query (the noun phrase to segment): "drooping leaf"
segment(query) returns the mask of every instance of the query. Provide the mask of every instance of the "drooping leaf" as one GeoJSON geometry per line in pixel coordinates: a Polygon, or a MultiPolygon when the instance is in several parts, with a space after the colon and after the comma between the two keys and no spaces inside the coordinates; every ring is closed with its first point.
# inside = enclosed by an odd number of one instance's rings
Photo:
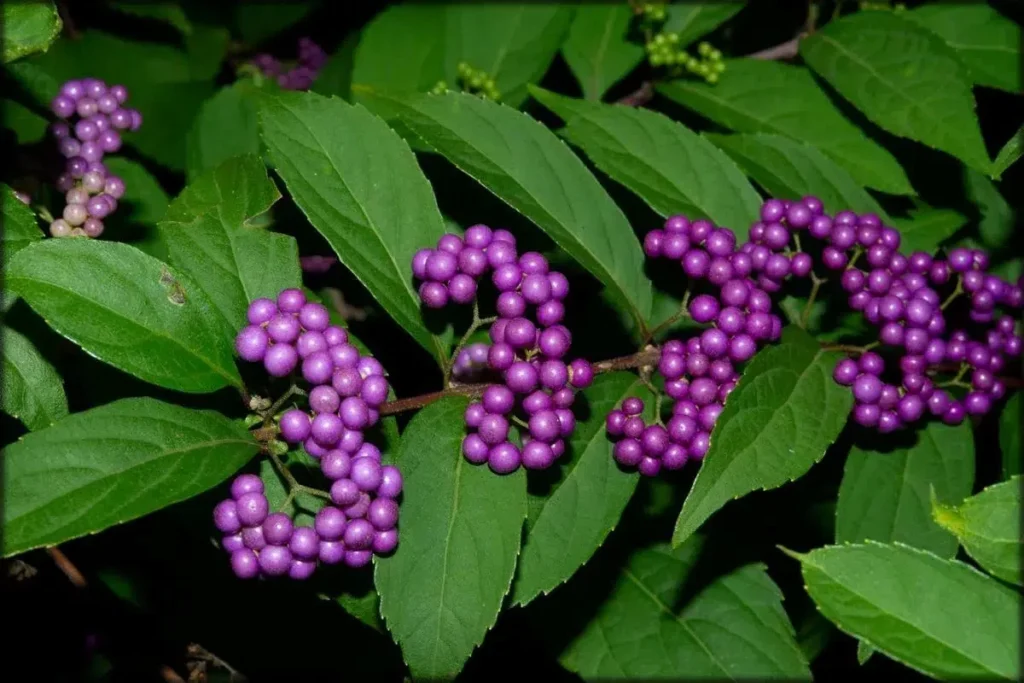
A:
{"type": "Polygon", "coordinates": [[[679,36],[679,46],[686,46],[715,29],[738,13],[744,7],[745,2],[685,2],[672,2],[666,7],[667,17],[663,30],[666,32],[675,33],[679,36]]]}
{"type": "Polygon", "coordinates": [[[823,547],[799,556],[806,588],[822,613],[845,632],[864,641],[882,653],[924,674],[941,679],[982,678],[1020,678],[1020,644],[1019,595],[968,565],[898,543],[885,545],[870,541],[865,544],[823,547]]]}
{"type": "Polygon", "coordinates": [[[1021,27],[986,3],[975,3],[951,4],[941,3],[921,6],[909,12],[905,16],[940,36],[956,53],[966,67],[973,83],[1000,89],[1016,94],[1022,91],[1021,39],[1021,27]]]}
{"type": "Polygon", "coordinates": [[[802,142],[778,135],[764,133],[727,135],[704,133],[705,137],[733,157],[742,169],[773,196],[794,199],[807,195],[817,196],[823,203],[826,211],[831,214],[849,209],[859,213],[872,212],[888,222],[888,217],[881,207],[847,171],[837,165],[816,148],[802,142]]]}
{"type": "Polygon", "coordinates": [[[968,498],[958,505],[943,505],[932,497],[932,513],[937,523],[956,536],[966,551],[980,566],[993,575],[1008,582],[1024,585],[1024,578],[1021,574],[1021,554],[1023,541],[1020,518],[1021,504],[1021,477],[1017,476],[1007,481],[991,486],[968,498]]]}
{"type": "Polygon", "coordinates": [[[90,534],[145,515],[204,492],[225,480],[255,455],[259,446],[239,424],[213,411],[189,409],[148,398],[128,398],[66,417],[51,427],[30,434],[4,449],[4,513],[3,556],[8,556],[90,534]]]}
{"type": "Polygon", "coordinates": [[[957,540],[932,521],[929,489],[934,488],[940,501],[957,502],[969,495],[973,487],[975,466],[973,433],[968,422],[955,427],[930,421],[914,434],[915,442],[907,447],[880,452],[854,447],[847,458],[836,511],[836,542],[860,542],[868,539],[886,543],[897,541],[930,551],[942,557],[955,557],[957,540]]]}
{"type": "Polygon", "coordinates": [[[260,154],[260,142],[257,115],[257,87],[250,80],[240,80],[221,90],[202,105],[187,135],[187,169],[190,182],[206,170],[213,168],[233,157],[250,154],[255,155],[260,154]]]}
{"type": "Polygon", "coordinates": [[[612,443],[605,434],[605,416],[627,396],[638,396],[644,400],[648,419],[653,419],[654,397],[635,375],[621,372],[599,376],[591,387],[580,394],[588,407],[589,418],[578,421],[568,449],[572,459],[563,466],[563,472],[553,491],[531,502],[527,533],[524,541],[512,594],[513,603],[524,605],[538,596],[549,592],[572,576],[581,565],[588,561],[617,523],[637,484],[639,475],[623,471],[612,458],[612,443]]]}
{"type": "MultiPolygon", "coordinates": [[[[782,593],[759,563],[743,566],[716,580],[687,602],[680,604],[681,590],[700,553],[701,539],[697,536],[674,550],[664,543],[636,551],[618,575],[611,590],[597,608],[596,614],[560,655],[561,664],[587,680],[617,678],[720,679],[810,679],[810,672],[805,658],[796,642],[794,630],[782,607],[782,593]]],[[[605,595],[577,578],[550,598],[566,611],[573,611],[605,595]]]]}
{"type": "Polygon", "coordinates": [[[29,429],[34,431],[47,427],[68,414],[68,405],[63,386],[63,380],[50,363],[43,357],[30,340],[12,328],[4,326],[0,332],[2,339],[3,371],[0,398],[0,408],[6,413],[18,419],[29,429]]]}
{"type": "Polygon", "coordinates": [[[32,209],[15,196],[13,189],[6,185],[0,185],[0,207],[2,207],[2,230],[0,234],[2,238],[2,247],[3,265],[5,272],[14,255],[26,247],[40,240],[44,237],[43,233],[32,209]]]}
{"type": "Polygon", "coordinates": [[[1024,456],[1019,425],[1024,411],[1022,407],[1022,395],[1019,390],[1007,401],[1001,413],[999,421],[999,442],[1002,455],[1002,469],[1004,477],[1008,477],[1021,474],[1024,470],[1022,463],[1024,456]]]}
{"type": "Polygon", "coordinates": [[[737,387],[730,395],[711,435],[710,446],[677,520],[672,542],[677,546],[692,535],[706,519],[730,500],[754,491],[776,488],[803,475],[822,458],[845,424],[853,402],[851,391],[834,383],[832,373],[839,354],[822,350],[816,340],[798,328],[786,327],[780,344],[761,350],[743,371],[737,387]]]}
{"type": "Polygon", "coordinates": [[[252,225],[251,220],[267,211],[280,195],[259,157],[249,155],[233,158],[204,173],[191,183],[171,205],[166,219],[159,224],[159,232],[172,264],[190,276],[201,286],[215,306],[230,334],[245,325],[245,311],[252,300],[259,297],[275,298],[282,289],[299,287],[302,281],[295,238],[252,225]]]}
{"type": "Polygon", "coordinates": [[[762,133],[779,134],[815,147],[848,172],[859,185],[895,194],[913,194],[914,190],[899,163],[885,148],[872,140],[840,113],[806,68],[769,60],[734,59],[727,61],[726,69],[714,85],[691,79],[676,80],[658,86],[658,92],[718,124],[740,133],[762,133]]]}
{"type": "Polygon", "coordinates": [[[535,98],[567,122],[560,135],[586,153],[598,168],[639,195],[657,212],[664,216],[680,213],[688,216],[709,218],[716,223],[741,232],[757,219],[760,203],[759,196],[733,161],[711,143],[665,116],[647,109],[596,103],[564,97],[533,86],[531,92],[535,98]]]}
{"type": "Polygon", "coordinates": [[[565,59],[582,88],[584,97],[589,100],[599,101],[609,88],[626,76],[643,61],[644,51],[642,46],[627,40],[627,34],[633,15],[631,8],[624,3],[606,3],[602,4],[584,4],[577,8],[566,39],[561,49],[565,59]]]}
{"type": "Polygon", "coordinates": [[[858,12],[833,21],[800,42],[800,54],[812,69],[876,124],[894,134],[917,141],[955,156],[974,169],[987,173],[992,168],[975,114],[973,98],[968,77],[957,56],[939,37],[919,25],[892,12],[858,12]]]}
{"type": "Polygon", "coordinates": [[[3,62],[7,63],[34,53],[46,51],[59,35],[63,27],[57,8],[51,0],[23,0],[19,2],[3,3],[0,14],[1,37],[3,62]]]}
{"type": "Polygon", "coordinates": [[[900,231],[901,237],[900,251],[907,255],[915,251],[935,252],[940,245],[953,235],[968,222],[968,217],[951,209],[924,208],[911,211],[911,216],[907,218],[892,218],[892,225],[900,231]]]}
{"type": "Polygon", "coordinates": [[[484,466],[472,466],[460,453],[465,429],[463,414],[468,401],[455,397],[441,400],[418,413],[406,428],[396,460],[404,475],[404,487],[399,546],[392,557],[376,559],[375,581],[381,601],[381,612],[414,678],[453,678],[494,623],[512,581],[526,509],[526,479],[522,468],[512,475],[498,476],[484,466]]]}
{"type": "Polygon", "coordinates": [[[1003,173],[1019,160],[1024,152],[1024,125],[1004,144],[998,153],[993,165],[991,176],[997,179],[1001,177],[1003,173]]]}
{"type": "Polygon", "coordinates": [[[55,330],[101,360],[153,384],[189,393],[211,392],[226,386],[241,386],[241,380],[234,362],[233,337],[226,334],[214,307],[200,287],[182,273],[126,244],[101,240],[53,238],[20,251],[6,270],[6,287],[23,298],[55,330]]]}
{"type": "Polygon", "coordinates": [[[651,285],[643,271],[643,251],[625,216],[583,164],[549,129],[519,111],[469,95],[449,93],[443,96],[421,96],[393,102],[405,124],[443,156],[544,230],[558,245],[609,288],[637,322],[648,319],[651,309],[651,285]]]}
{"type": "Polygon", "coordinates": [[[1012,237],[1015,227],[1015,213],[994,183],[981,173],[968,169],[964,169],[964,180],[968,197],[978,208],[981,214],[978,228],[983,244],[990,249],[996,249],[1006,245],[1012,237]]]}
{"type": "Polygon", "coordinates": [[[285,93],[278,97],[265,97],[259,115],[262,135],[276,170],[283,178],[290,193],[315,228],[328,240],[341,262],[355,274],[387,312],[430,353],[441,361],[448,355],[445,340],[430,332],[423,321],[419,299],[414,289],[411,260],[417,249],[434,246],[445,229],[429,184],[406,143],[383,122],[359,105],[352,106],[337,98],[327,98],[311,93],[285,93]]]}

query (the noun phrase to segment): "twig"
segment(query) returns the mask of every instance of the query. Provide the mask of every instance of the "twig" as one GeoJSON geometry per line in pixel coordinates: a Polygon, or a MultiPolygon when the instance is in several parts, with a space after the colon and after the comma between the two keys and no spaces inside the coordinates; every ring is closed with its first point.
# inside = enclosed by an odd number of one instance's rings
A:
{"type": "Polygon", "coordinates": [[[655,93],[654,86],[651,81],[644,81],[636,90],[618,100],[617,104],[634,107],[639,107],[649,102],[653,97],[655,93]]]}
{"type": "Polygon", "coordinates": [[[194,659],[210,663],[215,667],[224,669],[228,672],[230,680],[239,683],[244,683],[248,680],[244,675],[224,660],[206,649],[197,643],[190,643],[187,648],[187,655],[194,659]]]}
{"type": "Polygon", "coordinates": [[[812,283],[812,288],[807,302],[802,313],[800,321],[800,327],[806,329],[813,307],[822,284],[824,284],[827,280],[820,278],[813,272],[811,273],[812,283]]]}
{"type": "Polygon", "coordinates": [[[367,313],[365,309],[349,305],[345,302],[344,297],[341,291],[332,287],[325,287],[322,291],[327,297],[338,314],[346,321],[351,320],[359,322],[364,321],[367,317],[367,313]]]}
{"type": "Polygon", "coordinates": [[[782,60],[791,59],[797,56],[799,52],[799,43],[808,33],[802,32],[793,38],[775,46],[747,55],[747,58],[763,60],[782,60]]]}

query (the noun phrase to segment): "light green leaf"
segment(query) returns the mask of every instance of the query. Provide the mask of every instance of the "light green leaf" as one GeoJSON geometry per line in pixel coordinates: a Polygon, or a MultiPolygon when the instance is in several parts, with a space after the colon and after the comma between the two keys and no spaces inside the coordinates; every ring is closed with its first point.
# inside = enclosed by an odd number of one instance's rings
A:
{"type": "Polygon", "coordinates": [[[714,85],[691,79],[672,81],[658,86],[658,92],[718,124],[740,133],[764,133],[779,134],[815,147],[848,172],[859,185],[895,194],[914,194],[914,190],[899,163],[885,148],[872,140],[840,113],[806,68],[784,64],[778,61],[751,59],[734,59],[726,61],[726,69],[714,85]]]}
{"type": "Polygon", "coordinates": [[[250,154],[257,155],[261,152],[257,115],[257,88],[250,80],[241,80],[222,89],[205,102],[195,118],[186,140],[188,177],[190,182],[203,172],[213,168],[233,157],[250,154]]]}
{"type": "Polygon", "coordinates": [[[1021,392],[1017,391],[1012,395],[1003,408],[999,420],[999,442],[1002,455],[1002,469],[1004,477],[1008,477],[1021,474],[1024,469],[1022,465],[1024,458],[1024,449],[1021,442],[1020,423],[1023,414],[1021,392]]]}
{"type": "Polygon", "coordinates": [[[32,209],[15,196],[13,189],[4,184],[0,184],[0,208],[2,208],[2,225],[3,229],[0,233],[2,240],[2,247],[3,265],[5,272],[14,255],[29,245],[41,240],[44,236],[32,209]]]}
{"type": "Polygon", "coordinates": [[[859,665],[863,666],[873,655],[876,651],[873,647],[864,641],[858,641],[857,648],[857,660],[859,665]]]}
{"type": "Polygon", "coordinates": [[[890,545],[869,542],[860,545],[828,546],[795,557],[800,561],[806,588],[821,612],[843,631],[862,640],[884,654],[928,676],[944,680],[970,678],[1020,678],[1020,595],[970,566],[898,543],[890,545]]]}
{"type": "Polygon", "coordinates": [[[19,420],[29,429],[34,431],[47,427],[68,414],[68,405],[63,386],[63,380],[50,363],[42,356],[29,339],[10,327],[4,326],[1,333],[2,341],[3,371],[0,398],[0,409],[19,420]]]}
{"type": "Polygon", "coordinates": [[[928,207],[911,211],[910,218],[892,218],[892,225],[900,231],[901,237],[900,251],[906,254],[916,251],[935,252],[940,245],[952,236],[968,222],[968,217],[950,209],[940,209],[928,207]]]}
{"type": "Polygon", "coordinates": [[[606,3],[602,4],[584,4],[577,8],[567,37],[561,49],[567,63],[581,86],[586,99],[599,101],[607,90],[627,75],[644,60],[643,46],[627,40],[627,33],[633,17],[633,10],[626,3],[606,3]]]}
{"type": "Polygon", "coordinates": [[[847,458],[836,511],[836,542],[860,542],[868,539],[886,543],[896,541],[927,550],[943,557],[954,557],[957,549],[956,539],[932,521],[929,489],[933,487],[941,501],[959,501],[970,494],[973,486],[975,466],[973,433],[969,423],[953,426],[930,421],[913,435],[915,442],[907,447],[881,451],[853,448],[847,458]]]}
{"type": "Polygon", "coordinates": [[[445,58],[446,18],[444,5],[416,3],[389,5],[363,29],[356,49],[352,77],[353,92],[359,102],[358,89],[363,88],[398,93],[427,91],[446,77],[445,58]]]}
{"type": "Polygon", "coordinates": [[[393,102],[405,124],[443,156],[544,230],[558,245],[609,288],[610,292],[640,324],[650,317],[652,296],[651,284],[642,270],[644,258],[640,243],[623,213],[570,149],[542,124],[508,107],[468,95],[450,93],[443,96],[422,96],[393,102]]]}
{"type": "Polygon", "coordinates": [[[183,274],[129,245],[102,240],[80,239],[50,239],[22,250],[10,263],[6,274],[6,287],[23,298],[55,330],[101,360],[153,384],[188,393],[208,393],[226,386],[242,386],[234,360],[233,336],[225,334],[219,316],[201,288],[183,274]]]}
{"type": "Polygon", "coordinates": [[[1022,76],[1021,53],[1022,36],[1020,26],[994,9],[989,3],[941,3],[921,6],[903,15],[938,35],[952,48],[967,68],[973,83],[1000,89],[1016,94],[1022,92],[1022,76]]]}
{"type": "Polygon", "coordinates": [[[1005,143],[998,153],[996,158],[993,163],[993,167],[991,177],[998,179],[1014,164],[1019,160],[1024,152],[1024,125],[1005,143]]]}
{"type": "Polygon", "coordinates": [[[535,98],[567,122],[560,135],[582,149],[598,168],[642,197],[655,211],[664,216],[682,213],[692,217],[710,218],[714,222],[741,232],[757,219],[761,202],[759,196],[733,161],[711,143],[663,115],[650,110],[618,105],[608,105],[564,97],[533,86],[531,91],[535,98]]]}
{"type": "Polygon", "coordinates": [[[189,185],[169,208],[167,219],[159,223],[158,230],[171,264],[188,274],[201,286],[215,306],[229,334],[245,325],[245,313],[250,302],[259,297],[275,298],[282,289],[299,287],[302,281],[295,238],[250,225],[251,220],[267,211],[281,197],[259,157],[248,155],[231,159],[206,172],[189,185]]]}
{"type": "Polygon", "coordinates": [[[5,64],[30,54],[46,51],[59,35],[63,27],[61,19],[54,3],[48,0],[22,0],[18,2],[5,2],[0,9],[0,27],[2,27],[2,56],[5,64]]]}
{"type": "MultiPolygon", "coordinates": [[[[812,674],[796,641],[794,631],[782,606],[782,593],[759,563],[743,566],[714,581],[690,600],[680,605],[682,590],[700,552],[700,538],[691,538],[686,544],[673,550],[665,543],[637,551],[629,560],[593,617],[560,656],[561,664],[588,680],[616,678],[721,679],[731,680],[784,678],[809,680],[812,674]]],[[[568,612],[602,597],[606,594],[575,580],[552,598],[568,612]]]]}
{"type": "Polygon", "coordinates": [[[746,2],[718,2],[706,3],[684,1],[670,3],[667,8],[667,19],[662,29],[666,32],[676,33],[679,37],[679,46],[686,46],[715,29],[738,13],[744,6],[746,2]]]}
{"type": "Polygon", "coordinates": [[[259,446],[239,424],[214,411],[190,409],[148,398],[127,398],[63,418],[53,426],[30,434],[3,450],[4,471],[3,486],[4,502],[3,553],[5,557],[38,547],[52,545],[99,531],[143,516],[206,491],[225,480],[255,455],[259,446]]]}
{"type": "Polygon", "coordinates": [[[994,183],[985,176],[971,169],[964,169],[964,178],[967,196],[979,209],[981,216],[978,227],[983,244],[990,249],[996,249],[1006,245],[1013,236],[1016,219],[1015,213],[994,183]]]}
{"type": "Polygon", "coordinates": [[[974,102],[969,82],[956,54],[937,36],[919,25],[892,12],[858,12],[829,23],[800,42],[800,54],[812,69],[876,124],[894,134],[917,141],[955,156],[976,170],[987,173],[991,167],[974,109],[974,102]]]}
{"type": "Polygon", "coordinates": [[[653,419],[654,397],[634,374],[621,372],[598,376],[593,385],[581,393],[588,407],[589,418],[578,421],[569,446],[570,461],[565,464],[551,492],[544,496],[535,496],[531,502],[528,527],[511,596],[515,604],[524,605],[542,594],[546,594],[571,577],[581,565],[588,561],[617,523],[638,482],[639,475],[621,470],[612,457],[612,444],[605,432],[605,416],[627,396],[638,396],[644,400],[648,419],[653,419]]]}
{"type": "Polygon", "coordinates": [[[823,202],[826,212],[834,213],[845,210],[876,213],[885,221],[889,220],[885,212],[869,193],[842,168],[837,165],[816,148],[802,142],[778,135],[764,133],[727,135],[704,133],[705,137],[735,159],[739,166],[772,196],[790,199],[798,199],[806,195],[815,195],[823,202]]]}
{"type": "Polygon", "coordinates": [[[508,476],[495,475],[487,466],[472,466],[460,453],[465,430],[463,416],[468,400],[452,397],[430,405],[415,416],[405,430],[396,462],[403,469],[404,485],[399,546],[392,557],[376,559],[375,581],[381,602],[380,609],[389,630],[402,650],[403,658],[414,678],[454,678],[495,622],[512,580],[526,509],[526,476],[522,469],[508,476]]]}
{"type": "Polygon", "coordinates": [[[1021,553],[1023,541],[1020,518],[1021,506],[1021,476],[1016,476],[1007,481],[989,487],[963,501],[959,506],[943,505],[932,496],[932,513],[936,522],[956,536],[970,557],[991,574],[1008,582],[1024,586],[1024,579],[1021,574],[1021,553]]]}
{"type": "Polygon", "coordinates": [[[711,444],[677,520],[672,542],[675,547],[691,536],[707,518],[730,500],[754,491],[776,488],[803,475],[824,456],[826,449],[837,437],[845,424],[853,402],[851,391],[835,383],[831,375],[839,357],[837,353],[823,351],[815,339],[799,328],[785,327],[781,343],[761,350],[743,371],[737,387],[730,395],[711,435],[711,444]]]}

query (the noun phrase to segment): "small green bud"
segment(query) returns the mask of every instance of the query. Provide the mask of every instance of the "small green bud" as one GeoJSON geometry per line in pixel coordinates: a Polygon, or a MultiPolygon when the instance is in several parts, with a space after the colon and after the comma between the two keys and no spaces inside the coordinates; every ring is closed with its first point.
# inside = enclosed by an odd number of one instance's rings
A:
{"type": "Polygon", "coordinates": [[[710,60],[715,61],[719,61],[722,59],[722,55],[721,51],[716,49],[712,49],[708,56],[710,60]]]}
{"type": "Polygon", "coordinates": [[[671,33],[665,34],[667,37],[667,42],[671,45],[675,45],[679,43],[680,38],[678,33],[673,32],[671,33]]]}
{"type": "Polygon", "coordinates": [[[711,73],[707,74],[705,78],[706,82],[713,85],[717,82],[719,77],[717,73],[711,73]]]}
{"type": "Polygon", "coordinates": [[[650,56],[649,61],[652,66],[657,67],[665,65],[665,58],[661,53],[657,53],[650,56]]]}
{"type": "Polygon", "coordinates": [[[703,57],[707,57],[710,53],[713,48],[709,42],[703,41],[698,45],[698,54],[703,57]]]}

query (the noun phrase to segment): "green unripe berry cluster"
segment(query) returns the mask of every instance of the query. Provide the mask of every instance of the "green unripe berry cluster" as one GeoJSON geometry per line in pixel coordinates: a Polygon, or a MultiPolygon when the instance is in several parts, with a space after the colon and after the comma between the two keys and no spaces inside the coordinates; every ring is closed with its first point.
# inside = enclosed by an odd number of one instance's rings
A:
{"type": "MultiPolygon", "coordinates": [[[[500,100],[500,94],[493,79],[484,71],[473,69],[467,62],[460,62],[457,67],[457,84],[460,90],[477,95],[485,99],[496,101],[500,100]]],[[[451,90],[446,81],[441,80],[430,90],[430,94],[442,94],[451,90]]]]}
{"type": "Polygon", "coordinates": [[[893,11],[898,13],[904,11],[907,6],[903,3],[890,4],[889,2],[877,2],[863,1],[859,3],[860,10],[870,10],[893,11]]]}
{"type": "Polygon", "coordinates": [[[721,52],[707,42],[701,42],[697,49],[698,56],[694,57],[679,45],[680,41],[678,33],[658,33],[645,46],[650,64],[654,67],[665,67],[674,72],[686,72],[702,78],[710,84],[715,84],[725,69],[721,52]]]}
{"type": "Polygon", "coordinates": [[[666,20],[667,16],[666,5],[663,3],[646,3],[640,7],[639,13],[643,22],[650,24],[661,24],[666,20]]]}

